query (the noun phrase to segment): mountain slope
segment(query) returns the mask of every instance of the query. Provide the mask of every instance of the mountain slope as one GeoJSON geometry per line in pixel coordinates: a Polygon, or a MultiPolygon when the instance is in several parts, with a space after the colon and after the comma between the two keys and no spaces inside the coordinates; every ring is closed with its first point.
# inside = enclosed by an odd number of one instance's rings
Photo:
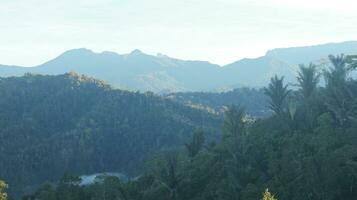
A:
{"type": "Polygon", "coordinates": [[[268,99],[262,90],[253,89],[249,88],[238,88],[233,90],[224,92],[181,92],[166,94],[165,97],[192,107],[196,107],[208,110],[215,113],[221,114],[223,115],[227,107],[231,105],[236,105],[244,107],[248,115],[256,117],[268,117],[271,113],[268,108],[268,99]]]}
{"type": "Polygon", "coordinates": [[[317,62],[322,59],[326,59],[329,54],[335,55],[343,53],[346,54],[356,54],[357,50],[357,42],[353,41],[346,41],[348,42],[335,43],[331,43],[320,45],[309,46],[303,47],[281,48],[271,50],[267,52],[265,56],[269,57],[273,57],[277,59],[282,60],[290,64],[296,64],[312,62],[317,62]]]}
{"type": "Polygon", "coordinates": [[[265,56],[254,59],[243,59],[223,67],[223,75],[233,80],[233,76],[235,76],[237,81],[241,84],[248,86],[262,87],[266,85],[272,76],[276,74],[280,76],[285,76],[285,80],[289,82],[295,82],[296,73],[299,64],[308,64],[312,62],[319,64],[327,62],[328,55],[349,54],[357,54],[357,41],[349,41],[351,42],[333,43],[319,45],[302,47],[284,48],[274,49],[267,52],[265,56]]]}
{"type": "Polygon", "coordinates": [[[61,74],[73,71],[103,80],[119,88],[133,90],[160,92],[199,91],[225,90],[243,86],[256,87],[261,87],[265,85],[273,75],[277,74],[281,76],[285,76],[287,81],[291,82],[295,81],[296,71],[300,63],[308,64],[310,62],[315,62],[319,63],[330,54],[357,54],[357,42],[351,40],[350,42],[334,43],[304,47],[284,48],[270,50],[262,57],[251,59],[243,59],[225,66],[221,66],[202,61],[187,61],[176,59],[160,54],[154,56],[145,54],[138,50],[135,50],[129,54],[122,55],[112,52],[95,53],[87,49],[79,49],[69,50],[56,58],[45,63],[34,67],[0,66],[0,76],[20,76],[27,72],[54,75],[61,74]]]}
{"type": "Polygon", "coordinates": [[[144,94],[112,89],[111,87],[98,80],[72,74],[54,76],[28,75],[22,77],[0,78],[0,142],[0,177],[19,190],[14,192],[24,192],[25,186],[32,185],[48,180],[57,180],[67,169],[79,174],[91,174],[101,172],[123,172],[129,174],[135,174],[140,170],[137,166],[149,155],[159,150],[180,146],[190,138],[191,132],[197,127],[202,127],[208,135],[219,132],[221,119],[209,113],[182,105],[152,94],[144,94]]]}
{"type": "Polygon", "coordinates": [[[205,87],[213,84],[207,84],[207,76],[204,79],[194,78],[199,72],[206,70],[215,71],[219,69],[218,65],[214,65],[207,62],[195,61],[184,61],[167,57],[162,55],[156,56],[147,55],[138,50],[133,51],[129,54],[121,55],[111,52],[95,53],[87,49],[75,49],[66,52],[56,58],[41,65],[29,68],[15,67],[14,68],[7,66],[0,67],[0,76],[22,75],[27,72],[43,74],[55,75],[73,71],[100,79],[104,80],[115,86],[123,89],[138,90],[145,91],[149,90],[157,92],[164,91],[201,90],[203,85],[205,87]]]}
{"type": "Polygon", "coordinates": [[[262,87],[266,85],[270,79],[272,77],[276,74],[281,76],[285,76],[289,80],[293,80],[295,76],[294,67],[278,59],[264,56],[259,58],[253,59],[244,59],[232,64],[225,66],[222,70],[223,76],[232,81],[231,84],[236,84],[238,83],[245,86],[258,87],[262,87]]]}

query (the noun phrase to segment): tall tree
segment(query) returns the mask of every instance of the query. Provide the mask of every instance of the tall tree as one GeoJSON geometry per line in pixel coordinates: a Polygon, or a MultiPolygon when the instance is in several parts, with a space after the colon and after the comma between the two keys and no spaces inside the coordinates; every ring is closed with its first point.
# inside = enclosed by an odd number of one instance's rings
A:
{"type": "Polygon", "coordinates": [[[326,84],[325,92],[326,96],[326,106],[333,114],[338,123],[343,127],[347,126],[352,116],[356,109],[355,99],[355,95],[351,89],[348,84],[348,76],[352,69],[351,64],[348,57],[343,55],[336,56],[330,55],[329,57],[332,67],[324,71],[324,76],[326,84]]]}
{"type": "Polygon", "coordinates": [[[299,86],[302,94],[306,102],[316,90],[317,86],[319,82],[320,75],[317,70],[316,65],[310,63],[309,66],[301,65],[299,67],[298,78],[297,76],[298,84],[299,86]]]}
{"type": "Polygon", "coordinates": [[[329,55],[329,59],[332,65],[332,66],[329,70],[325,70],[324,73],[327,88],[328,87],[343,87],[345,84],[347,80],[348,75],[350,71],[350,69],[348,66],[347,58],[342,54],[337,56],[329,55]]]}
{"type": "Polygon", "coordinates": [[[182,180],[182,177],[179,170],[180,166],[178,153],[176,152],[167,152],[162,159],[161,157],[158,164],[158,165],[154,172],[155,178],[156,176],[156,181],[162,186],[167,189],[169,197],[167,198],[170,200],[175,200],[178,198],[177,191],[178,187],[182,180]]]}
{"type": "Polygon", "coordinates": [[[222,189],[224,194],[228,194],[228,199],[236,199],[239,192],[239,188],[241,184],[242,179],[241,178],[244,173],[242,169],[242,164],[246,162],[245,156],[246,156],[248,148],[246,141],[247,137],[246,131],[245,108],[238,106],[230,106],[225,114],[225,118],[223,126],[223,142],[224,144],[222,150],[218,155],[221,157],[226,157],[226,161],[224,162],[222,166],[228,175],[228,178],[223,182],[226,186],[222,189]]]}
{"type": "Polygon", "coordinates": [[[185,144],[186,150],[187,148],[188,154],[189,155],[191,162],[195,156],[200,152],[204,144],[205,139],[204,137],[204,133],[203,131],[199,129],[194,131],[192,139],[189,143],[185,144]]]}
{"type": "Polygon", "coordinates": [[[231,105],[233,106],[229,106],[225,113],[225,118],[223,126],[223,131],[224,137],[231,137],[235,140],[233,141],[238,141],[240,137],[244,135],[245,122],[244,121],[245,114],[245,110],[243,107],[237,106],[231,105]]]}
{"type": "Polygon", "coordinates": [[[276,74],[271,80],[267,88],[263,88],[266,95],[270,98],[270,102],[269,107],[275,114],[281,117],[283,116],[286,108],[286,98],[290,92],[289,88],[288,90],[288,85],[284,85],[284,77],[278,78],[276,74]]]}
{"type": "MultiPolygon", "coordinates": [[[[313,107],[314,101],[315,99],[313,98],[315,93],[316,93],[317,87],[320,79],[320,75],[317,70],[316,65],[310,63],[309,66],[301,65],[300,64],[297,79],[301,94],[303,99],[302,103],[303,105],[301,110],[302,110],[303,117],[300,121],[307,123],[304,126],[311,130],[313,128],[315,120],[317,117],[316,111],[314,111],[313,107]]],[[[316,105],[316,100],[315,103],[316,105]]]]}

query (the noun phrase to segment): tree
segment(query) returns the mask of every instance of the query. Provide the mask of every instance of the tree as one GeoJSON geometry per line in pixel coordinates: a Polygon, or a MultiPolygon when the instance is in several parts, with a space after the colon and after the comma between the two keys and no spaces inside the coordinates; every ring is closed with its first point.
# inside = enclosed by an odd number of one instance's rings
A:
{"type": "Polygon", "coordinates": [[[0,200],[7,200],[7,192],[6,194],[4,190],[9,186],[4,182],[4,181],[0,180],[0,200]]]}
{"type": "Polygon", "coordinates": [[[275,196],[271,194],[267,188],[263,194],[263,196],[262,200],[278,200],[274,197],[275,196]]]}
{"type": "Polygon", "coordinates": [[[219,199],[235,199],[239,198],[241,190],[241,186],[244,179],[244,174],[246,174],[243,168],[243,163],[247,162],[246,156],[248,148],[246,141],[247,137],[245,116],[245,108],[238,106],[230,106],[226,112],[224,121],[223,126],[223,142],[218,149],[216,156],[226,158],[221,164],[222,171],[223,169],[227,175],[221,182],[218,190],[219,195],[219,199]]]}
{"type": "Polygon", "coordinates": [[[311,129],[314,125],[315,120],[316,116],[314,116],[315,111],[314,113],[313,107],[314,101],[313,97],[316,92],[318,84],[320,79],[320,75],[317,71],[316,65],[315,65],[311,63],[310,64],[309,66],[302,65],[298,66],[300,67],[297,78],[300,91],[302,95],[303,101],[302,113],[304,118],[300,120],[306,122],[309,129],[311,129]]]}
{"type": "Polygon", "coordinates": [[[157,163],[157,167],[154,172],[154,176],[156,177],[156,181],[162,186],[167,189],[169,197],[170,200],[176,200],[177,198],[177,191],[178,187],[182,180],[182,177],[179,171],[179,164],[180,166],[178,154],[177,152],[167,152],[163,157],[159,159],[159,163],[157,163]]]}
{"type": "Polygon", "coordinates": [[[275,75],[271,80],[268,87],[264,88],[264,92],[270,99],[269,108],[278,116],[282,117],[284,114],[286,107],[286,98],[290,92],[289,88],[288,90],[288,85],[284,85],[283,81],[284,77],[279,78],[275,75]]]}
{"type": "Polygon", "coordinates": [[[348,66],[347,58],[342,54],[342,55],[337,56],[329,55],[329,59],[332,65],[332,66],[329,70],[325,70],[324,73],[327,88],[328,87],[343,87],[345,84],[347,80],[348,75],[351,69],[348,66]]]}
{"type": "Polygon", "coordinates": [[[237,142],[238,141],[240,137],[244,135],[245,122],[244,121],[245,113],[245,109],[242,107],[231,105],[233,106],[229,106],[225,113],[225,117],[223,127],[223,133],[225,138],[230,137],[232,137],[235,142],[237,142]]]}
{"type": "Polygon", "coordinates": [[[51,185],[49,184],[44,184],[41,188],[36,191],[35,195],[35,199],[38,200],[56,200],[56,195],[55,191],[51,185]]]}
{"type": "Polygon", "coordinates": [[[204,132],[201,130],[195,130],[195,131],[192,138],[191,142],[186,144],[185,145],[186,148],[191,161],[192,161],[195,156],[200,152],[204,144],[205,139],[204,136],[204,132]]]}
{"type": "Polygon", "coordinates": [[[300,71],[299,69],[297,80],[298,80],[298,84],[305,100],[306,101],[308,100],[315,91],[317,87],[319,81],[320,75],[317,71],[316,65],[315,65],[311,63],[310,64],[309,66],[301,65],[299,67],[300,71]]]}
{"type": "Polygon", "coordinates": [[[349,55],[347,56],[346,57],[347,62],[349,65],[349,69],[350,69],[352,70],[357,68],[357,55],[349,55]]]}
{"type": "Polygon", "coordinates": [[[82,193],[81,195],[82,191],[80,185],[81,178],[77,176],[74,175],[68,171],[66,171],[63,176],[58,185],[57,190],[57,199],[66,200],[74,200],[81,199],[82,193]]]}
{"type": "Polygon", "coordinates": [[[326,106],[333,114],[338,123],[342,128],[348,125],[352,116],[356,109],[355,100],[355,95],[351,89],[348,84],[348,76],[352,69],[351,64],[348,58],[342,54],[338,56],[329,55],[330,62],[332,63],[332,67],[324,71],[324,76],[326,84],[325,92],[326,96],[326,106]]]}
{"type": "Polygon", "coordinates": [[[123,186],[119,178],[114,176],[103,175],[95,177],[97,178],[96,183],[91,186],[92,190],[94,191],[92,199],[95,200],[118,200],[116,199],[124,200],[128,199],[126,192],[123,188],[123,186]]]}

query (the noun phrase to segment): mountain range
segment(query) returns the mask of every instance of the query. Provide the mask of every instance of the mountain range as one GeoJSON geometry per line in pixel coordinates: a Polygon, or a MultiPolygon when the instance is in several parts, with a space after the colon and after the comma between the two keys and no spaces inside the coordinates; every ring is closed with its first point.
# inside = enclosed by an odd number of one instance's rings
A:
{"type": "Polygon", "coordinates": [[[49,61],[37,66],[28,67],[0,65],[0,76],[6,77],[11,76],[20,76],[26,73],[57,75],[73,71],[82,74],[97,78],[105,81],[118,88],[131,90],[148,91],[163,93],[172,92],[195,91],[221,91],[243,86],[256,87],[260,87],[265,86],[272,76],[276,74],[280,76],[284,76],[287,81],[291,82],[295,81],[296,71],[298,68],[298,64],[307,64],[313,62],[323,64],[329,54],[357,54],[357,41],[350,41],[339,43],[331,43],[312,46],[285,48],[281,48],[270,50],[263,56],[251,59],[246,58],[227,65],[221,66],[205,61],[195,61],[175,59],[165,55],[159,54],[155,56],[146,54],[139,50],[135,50],[128,54],[118,54],[114,52],[105,51],[100,53],[96,53],[88,49],[83,48],[70,50],[49,61]]]}

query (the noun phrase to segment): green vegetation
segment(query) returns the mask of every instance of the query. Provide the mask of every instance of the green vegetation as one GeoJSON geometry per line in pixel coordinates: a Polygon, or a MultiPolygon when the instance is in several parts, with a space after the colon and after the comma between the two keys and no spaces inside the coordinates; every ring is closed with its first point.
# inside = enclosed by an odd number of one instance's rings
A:
{"type": "Polygon", "coordinates": [[[0,200],[7,200],[7,195],[4,190],[7,188],[7,184],[3,181],[0,180],[0,200]]]}
{"type": "Polygon", "coordinates": [[[275,196],[271,194],[267,188],[263,194],[263,196],[262,200],[278,200],[274,197],[275,196]]]}
{"type": "Polygon", "coordinates": [[[268,99],[264,93],[265,92],[261,89],[248,88],[244,87],[242,88],[237,88],[230,91],[222,92],[181,92],[168,94],[164,96],[177,102],[185,104],[195,108],[199,108],[207,111],[224,115],[227,105],[238,105],[243,106],[246,110],[247,114],[256,117],[266,117],[272,115],[267,106],[268,104],[268,99]]]}
{"type": "Polygon", "coordinates": [[[0,160],[5,162],[0,162],[0,177],[8,182],[10,194],[22,194],[27,191],[31,191],[32,187],[47,181],[53,182],[58,180],[63,174],[67,170],[77,174],[91,174],[101,172],[118,172],[133,176],[141,174],[141,167],[148,155],[163,149],[169,149],[182,146],[190,140],[191,134],[197,127],[201,127],[210,138],[218,137],[220,118],[206,112],[178,104],[156,95],[136,93],[113,89],[102,82],[97,80],[71,73],[57,76],[45,76],[28,74],[23,77],[0,78],[0,147],[1,151],[0,160]]]}
{"type": "Polygon", "coordinates": [[[288,95],[291,91],[287,89],[288,85],[284,85],[283,83],[284,77],[279,78],[276,76],[272,78],[270,83],[268,87],[264,89],[265,94],[270,97],[270,102],[269,107],[276,115],[280,117],[285,117],[283,116],[288,108],[286,103],[286,99],[288,95]]]}
{"type": "Polygon", "coordinates": [[[222,126],[222,138],[213,141],[207,133],[208,129],[195,129],[182,145],[177,144],[177,148],[163,149],[149,158],[140,176],[126,180],[111,176],[99,176],[94,183],[89,185],[81,185],[79,178],[69,173],[65,173],[58,183],[53,185],[46,184],[31,195],[22,199],[83,200],[87,199],[110,200],[155,200],[159,199],[178,200],[255,200],[259,199],[268,200],[284,199],[295,200],[307,199],[340,200],[355,200],[357,193],[357,81],[348,76],[354,68],[355,63],[350,61],[350,57],[340,56],[330,56],[331,67],[323,72],[326,83],[324,87],[319,87],[319,73],[314,65],[301,66],[298,76],[298,90],[290,90],[282,77],[273,77],[270,84],[264,90],[269,99],[269,108],[275,113],[268,118],[252,120],[246,117],[244,108],[239,106],[229,106],[225,113],[224,122],[217,126],[222,126]],[[274,194],[270,193],[266,188],[270,189],[274,194]]]}

